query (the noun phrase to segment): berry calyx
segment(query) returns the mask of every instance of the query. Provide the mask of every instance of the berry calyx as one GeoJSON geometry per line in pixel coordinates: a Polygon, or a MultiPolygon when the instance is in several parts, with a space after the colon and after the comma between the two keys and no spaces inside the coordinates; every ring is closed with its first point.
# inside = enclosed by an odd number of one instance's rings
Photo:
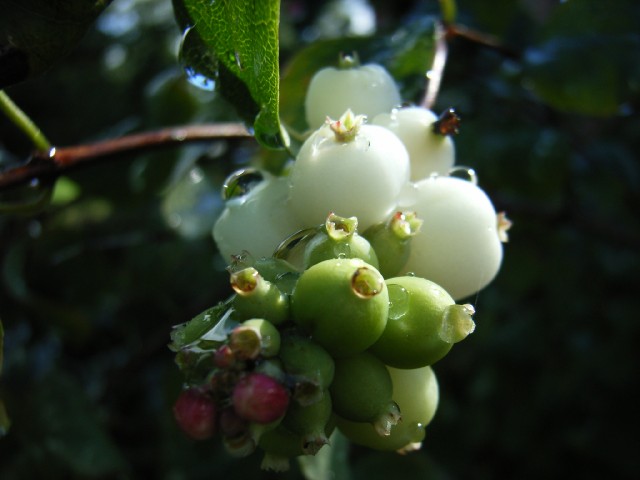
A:
{"type": "Polygon", "coordinates": [[[345,143],[353,141],[359,132],[361,127],[364,123],[366,116],[362,115],[355,115],[349,108],[338,120],[333,120],[327,116],[327,123],[334,134],[337,142],[345,143]]]}

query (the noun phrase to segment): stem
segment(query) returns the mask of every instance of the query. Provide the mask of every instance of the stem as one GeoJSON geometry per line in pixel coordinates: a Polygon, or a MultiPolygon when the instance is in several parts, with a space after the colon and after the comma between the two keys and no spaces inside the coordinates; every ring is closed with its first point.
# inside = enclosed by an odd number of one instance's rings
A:
{"type": "Polygon", "coordinates": [[[38,127],[33,122],[10,98],[4,91],[0,90],[0,108],[15,125],[24,132],[26,136],[29,137],[34,146],[38,150],[48,150],[52,147],[50,143],[38,127]]]}
{"type": "Polygon", "coordinates": [[[139,152],[156,148],[183,144],[187,142],[209,141],[221,138],[228,138],[251,137],[251,135],[241,123],[222,123],[218,124],[177,127],[173,127],[150,132],[138,133],[85,145],[57,148],[48,147],[35,152],[31,160],[26,164],[0,173],[0,189],[6,188],[25,183],[34,178],[38,178],[56,176],[69,169],[111,157],[122,158],[123,154],[139,152]]]}
{"type": "Polygon", "coordinates": [[[455,0],[439,0],[440,4],[441,16],[442,20],[445,25],[449,25],[454,23],[456,19],[457,15],[457,6],[455,0]]]}
{"type": "Polygon", "coordinates": [[[432,65],[426,74],[428,81],[426,92],[421,104],[424,107],[431,110],[435,102],[440,89],[442,78],[448,55],[447,34],[447,30],[441,22],[437,22],[435,26],[435,50],[432,65]]]}

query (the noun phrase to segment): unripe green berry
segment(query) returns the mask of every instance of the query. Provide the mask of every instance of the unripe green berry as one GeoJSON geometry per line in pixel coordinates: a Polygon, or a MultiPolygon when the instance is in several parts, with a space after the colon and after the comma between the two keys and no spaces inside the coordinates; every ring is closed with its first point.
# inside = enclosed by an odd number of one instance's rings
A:
{"type": "Polygon", "coordinates": [[[262,277],[255,268],[249,267],[232,273],[230,280],[236,295],[233,299],[233,307],[238,319],[243,320],[254,318],[263,318],[275,325],[279,325],[289,320],[289,298],[275,285],[262,277]]]}
{"type": "Polygon", "coordinates": [[[378,269],[378,260],[375,252],[368,241],[357,233],[357,217],[345,218],[331,213],[327,218],[324,226],[309,242],[305,248],[303,263],[305,269],[322,261],[335,258],[359,258],[378,269]]]}
{"type": "Polygon", "coordinates": [[[279,357],[283,364],[285,372],[290,376],[294,383],[293,397],[299,404],[308,405],[319,401],[333,380],[335,369],[334,360],[325,349],[310,339],[296,335],[285,335],[282,339],[279,357]]]}
{"type": "Polygon", "coordinates": [[[312,338],[325,348],[335,357],[352,355],[367,349],[378,339],[385,327],[388,310],[388,292],[382,276],[375,268],[359,259],[333,259],[321,262],[309,268],[301,275],[292,297],[292,310],[294,321],[311,334],[312,338]]]}
{"type": "Polygon", "coordinates": [[[291,403],[282,421],[282,425],[294,433],[301,435],[303,443],[302,448],[305,454],[315,455],[320,448],[329,443],[326,433],[326,428],[332,414],[332,404],[331,397],[328,391],[325,391],[320,400],[310,405],[302,405],[296,402],[291,403]]]}
{"type": "Polygon", "coordinates": [[[393,389],[391,378],[384,364],[370,353],[364,352],[353,356],[336,360],[336,371],[333,382],[330,388],[334,411],[341,417],[352,421],[370,423],[380,435],[389,435],[390,430],[400,419],[400,412],[397,405],[392,401],[393,389]]]}
{"type": "Polygon", "coordinates": [[[398,405],[402,413],[402,421],[392,428],[389,436],[379,436],[370,424],[342,419],[338,419],[338,426],[341,432],[353,442],[373,449],[390,451],[397,450],[408,451],[418,449],[425,434],[425,428],[432,420],[437,408],[439,396],[438,386],[436,378],[432,368],[428,366],[416,369],[395,369],[387,366],[393,385],[393,399],[398,405]]]}
{"type": "Polygon", "coordinates": [[[373,226],[366,230],[363,234],[378,255],[379,269],[381,274],[386,278],[392,277],[398,274],[406,264],[409,257],[410,251],[411,240],[419,231],[422,221],[416,217],[415,212],[396,212],[389,221],[373,226]]]}
{"type": "Polygon", "coordinates": [[[453,299],[442,287],[424,278],[405,276],[386,280],[390,298],[389,318],[384,331],[378,341],[368,350],[386,364],[398,368],[417,368],[433,364],[447,354],[455,342],[460,341],[473,331],[475,325],[471,319],[473,311],[471,306],[456,305],[453,299]]]}

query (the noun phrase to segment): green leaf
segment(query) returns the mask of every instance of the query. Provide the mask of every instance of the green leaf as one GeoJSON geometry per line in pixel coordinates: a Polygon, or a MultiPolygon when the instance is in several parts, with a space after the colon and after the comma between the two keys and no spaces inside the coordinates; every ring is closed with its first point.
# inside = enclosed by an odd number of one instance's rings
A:
{"type": "Polygon", "coordinates": [[[217,305],[209,308],[197,315],[189,321],[183,324],[177,325],[171,333],[172,342],[169,346],[170,349],[176,352],[183,348],[196,342],[205,334],[217,325],[229,308],[228,302],[222,302],[217,305]]]}
{"type": "Polygon", "coordinates": [[[553,107],[566,112],[605,117],[618,114],[631,97],[633,87],[640,79],[636,66],[640,60],[638,38],[631,36],[610,37],[606,36],[583,35],[576,37],[557,37],[536,48],[529,49],[526,56],[525,81],[536,95],[553,107]]]}
{"type": "Polygon", "coordinates": [[[0,88],[20,82],[32,76],[38,75],[69,53],[80,40],[96,17],[110,4],[111,0],[0,0],[0,88]]]}
{"type": "Polygon", "coordinates": [[[542,100],[558,110],[592,116],[610,116],[618,114],[625,109],[625,104],[635,103],[640,75],[638,67],[640,63],[640,40],[637,35],[637,26],[640,19],[640,9],[634,0],[620,0],[614,3],[595,0],[582,0],[562,3],[552,10],[550,17],[539,33],[540,43],[525,52],[525,82],[542,100]]]}
{"type": "MultiPolygon", "coordinates": [[[[247,0],[174,0],[174,7],[178,21],[183,24],[188,21],[191,27],[185,34],[187,38],[195,33],[206,47],[217,63],[218,75],[215,79],[221,92],[238,110],[239,115],[253,125],[257,140],[267,147],[281,148],[284,144],[279,117],[279,39],[280,1],[276,0],[251,1],[247,0]]],[[[188,44],[198,46],[199,42],[191,39],[188,44]]],[[[183,53],[183,58],[188,59],[195,56],[183,53]]],[[[196,57],[203,57],[201,51],[196,57]]]]}

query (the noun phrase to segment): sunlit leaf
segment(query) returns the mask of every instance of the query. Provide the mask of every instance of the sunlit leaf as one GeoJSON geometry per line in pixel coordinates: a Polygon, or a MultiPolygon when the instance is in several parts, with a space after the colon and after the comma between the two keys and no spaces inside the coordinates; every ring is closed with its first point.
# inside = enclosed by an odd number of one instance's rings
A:
{"type": "MultiPolygon", "coordinates": [[[[256,138],[265,146],[278,148],[282,146],[279,117],[279,49],[278,34],[280,15],[280,0],[266,0],[258,2],[243,0],[222,0],[211,2],[204,0],[177,0],[173,2],[180,23],[188,22],[191,30],[184,33],[190,36],[195,32],[201,41],[190,40],[187,47],[199,48],[203,43],[213,56],[206,61],[217,62],[217,75],[215,79],[222,94],[238,109],[238,113],[248,122],[254,126],[256,138]]],[[[182,52],[185,59],[203,58],[203,52],[189,54],[182,52]]],[[[197,70],[203,70],[201,65],[196,65],[197,70]]]]}

